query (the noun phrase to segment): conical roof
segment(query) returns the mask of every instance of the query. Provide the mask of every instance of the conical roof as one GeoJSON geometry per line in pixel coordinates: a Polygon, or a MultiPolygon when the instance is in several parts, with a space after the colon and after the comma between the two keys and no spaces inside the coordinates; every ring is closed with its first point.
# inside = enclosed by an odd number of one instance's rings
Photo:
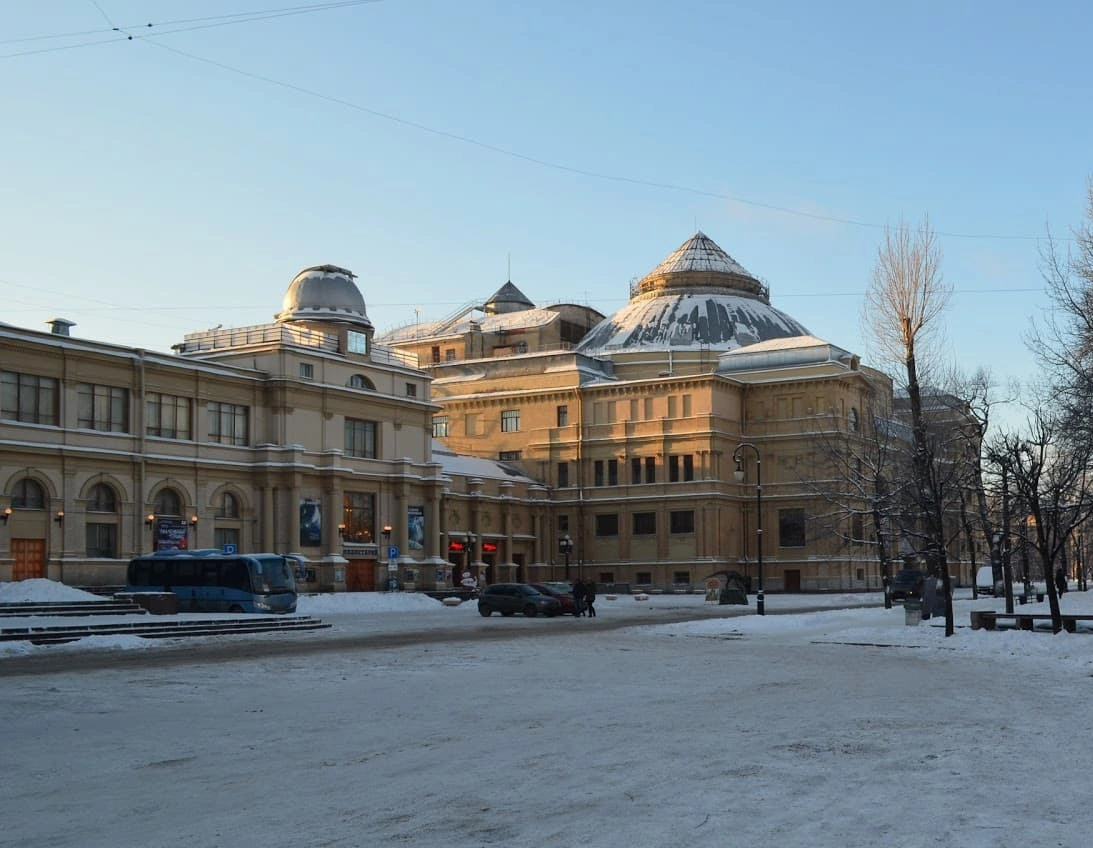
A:
{"type": "Polygon", "coordinates": [[[509,280],[502,287],[489,298],[483,306],[483,311],[487,314],[501,314],[522,311],[534,308],[535,304],[509,280]]]}
{"type": "Polygon", "coordinates": [[[768,290],[763,284],[704,233],[697,232],[631,288],[631,300],[627,305],[592,329],[577,348],[583,352],[609,353],[617,350],[683,348],[732,349],[759,341],[809,334],[803,325],[770,305],[768,290]]]}

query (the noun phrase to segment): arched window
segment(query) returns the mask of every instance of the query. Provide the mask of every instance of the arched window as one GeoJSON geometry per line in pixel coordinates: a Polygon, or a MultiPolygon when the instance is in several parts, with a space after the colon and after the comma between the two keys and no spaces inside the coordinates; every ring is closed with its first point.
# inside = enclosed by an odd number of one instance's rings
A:
{"type": "Polygon", "coordinates": [[[375,385],[369,378],[361,374],[353,374],[348,381],[348,387],[371,390],[375,391],[375,385]]]}
{"type": "Polygon", "coordinates": [[[45,503],[44,491],[41,485],[32,479],[24,478],[15,484],[11,496],[11,504],[14,509],[44,509],[45,503]]]}
{"type": "Polygon", "coordinates": [[[229,492],[223,492],[217,505],[215,514],[217,518],[230,519],[238,519],[240,515],[239,502],[235,495],[229,492]]]}
{"type": "Polygon", "coordinates": [[[93,486],[89,493],[86,508],[88,512],[105,513],[113,513],[117,512],[116,497],[113,489],[106,484],[100,483],[93,486]]]}
{"type": "Polygon", "coordinates": [[[156,515],[178,516],[182,514],[181,504],[181,500],[177,492],[172,489],[163,489],[156,496],[154,506],[154,511],[156,515]]]}
{"type": "Polygon", "coordinates": [[[851,432],[857,432],[859,427],[859,421],[857,408],[851,407],[848,418],[849,422],[849,428],[851,432]]]}

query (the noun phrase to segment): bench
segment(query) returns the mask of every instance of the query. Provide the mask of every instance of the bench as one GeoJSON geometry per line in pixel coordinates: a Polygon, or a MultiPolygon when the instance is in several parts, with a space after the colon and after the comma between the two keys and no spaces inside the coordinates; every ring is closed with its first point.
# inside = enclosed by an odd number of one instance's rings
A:
{"type": "MultiPolygon", "coordinates": [[[[1048,613],[1025,613],[1019,612],[1011,613],[992,611],[970,611],[971,629],[983,629],[993,631],[998,629],[999,621],[1012,622],[1012,628],[1033,631],[1037,622],[1051,622],[1052,616],[1048,613]]],[[[1079,622],[1093,623],[1093,614],[1071,614],[1061,613],[1062,627],[1066,632],[1075,633],[1079,622]]]]}

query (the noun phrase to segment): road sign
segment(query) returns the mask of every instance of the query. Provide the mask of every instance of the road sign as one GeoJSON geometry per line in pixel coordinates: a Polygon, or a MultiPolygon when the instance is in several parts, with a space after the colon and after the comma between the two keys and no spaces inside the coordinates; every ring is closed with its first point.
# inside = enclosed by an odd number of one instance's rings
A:
{"type": "Polygon", "coordinates": [[[222,544],[222,550],[224,554],[232,555],[237,553],[237,545],[229,543],[222,544]]]}
{"type": "Polygon", "coordinates": [[[387,549],[387,558],[390,560],[397,560],[399,556],[399,546],[389,546],[387,549]]]}

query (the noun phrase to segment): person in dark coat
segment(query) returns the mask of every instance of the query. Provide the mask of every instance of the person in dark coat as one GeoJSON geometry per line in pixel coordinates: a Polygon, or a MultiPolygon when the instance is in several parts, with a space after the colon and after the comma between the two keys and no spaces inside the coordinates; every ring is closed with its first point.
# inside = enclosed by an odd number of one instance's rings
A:
{"type": "Polygon", "coordinates": [[[1067,590],[1067,580],[1063,569],[1061,567],[1057,569],[1055,576],[1055,581],[1058,594],[1061,597],[1067,590]]]}
{"type": "Polygon", "coordinates": [[[586,582],[585,597],[586,609],[588,617],[596,617],[596,612],[594,607],[594,603],[596,599],[595,584],[590,580],[586,582]]]}
{"type": "Polygon", "coordinates": [[[585,614],[585,605],[586,589],[584,584],[579,580],[574,582],[572,592],[575,604],[575,617],[579,617],[585,614]]]}

